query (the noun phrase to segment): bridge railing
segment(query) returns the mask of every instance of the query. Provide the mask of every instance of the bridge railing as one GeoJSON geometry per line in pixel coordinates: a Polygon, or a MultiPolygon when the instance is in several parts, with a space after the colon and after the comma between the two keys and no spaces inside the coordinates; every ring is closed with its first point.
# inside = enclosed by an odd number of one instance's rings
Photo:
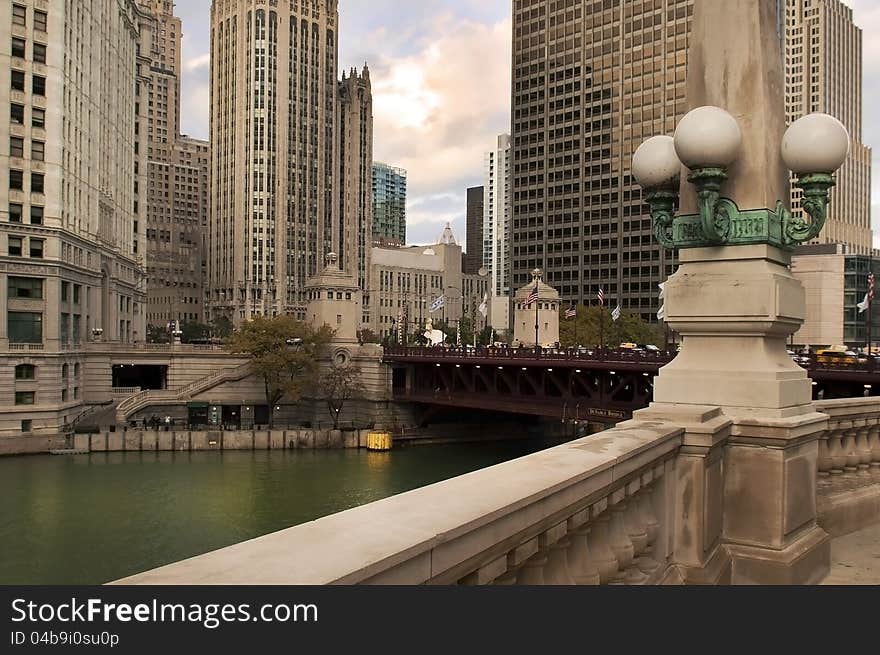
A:
{"type": "Polygon", "coordinates": [[[823,434],[819,442],[818,463],[818,472],[821,477],[869,477],[871,472],[880,473],[880,397],[871,398],[854,398],[819,401],[815,403],[817,411],[827,414],[830,418],[828,430],[823,434]]]}
{"type": "Polygon", "coordinates": [[[122,584],[487,584],[654,584],[674,573],[675,464],[684,430],[654,423],[615,429],[340,513],[123,580],[122,584]]]}
{"type": "Polygon", "coordinates": [[[393,346],[384,348],[384,356],[387,361],[398,358],[441,359],[502,359],[558,361],[640,362],[667,363],[674,358],[675,353],[662,351],[637,351],[626,349],[552,349],[479,347],[475,348],[461,347],[413,347],[393,346]]]}

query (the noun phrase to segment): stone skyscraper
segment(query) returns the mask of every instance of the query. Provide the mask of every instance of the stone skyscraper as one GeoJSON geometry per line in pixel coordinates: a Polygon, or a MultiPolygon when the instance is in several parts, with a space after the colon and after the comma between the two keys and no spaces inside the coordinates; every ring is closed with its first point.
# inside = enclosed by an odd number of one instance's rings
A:
{"type": "Polygon", "coordinates": [[[0,107],[7,120],[0,121],[0,163],[5,174],[0,189],[0,436],[58,434],[60,427],[80,413],[85,397],[86,342],[93,339],[128,344],[144,338],[145,272],[143,266],[146,198],[148,87],[153,20],[134,0],[121,0],[103,4],[34,0],[17,0],[0,4],[0,107]]]}
{"type": "MultiPolygon", "coordinates": [[[[337,74],[338,56],[338,9],[336,0],[279,0],[268,5],[248,0],[214,0],[211,9],[211,198],[209,275],[211,314],[227,316],[237,323],[257,315],[289,314],[305,320],[307,280],[321,269],[327,253],[341,251],[340,268],[349,272],[366,271],[359,249],[348,245],[358,228],[347,223],[362,220],[356,211],[343,211],[340,184],[352,190],[364,183],[352,184],[339,178],[345,170],[357,175],[368,175],[359,162],[343,165],[339,148],[346,144],[345,156],[361,157],[371,143],[361,142],[353,149],[351,140],[341,140],[341,124],[352,125],[355,119],[342,121],[342,113],[354,107],[343,107],[337,74]]],[[[358,92],[370,90],[366,71],[358,92]]],[[[371,102],[356,107],[366,112],[371,102]]]]}
{"type": "MultiPolygon", "coordinates": [[[[870,254],[873,247],[871,224],[871,149],[862,144],[862,30],[853,23],[853,10],[838,0],[785,0],[786,44],[786,113],[789,124],[811,112],[826,112],[838,118],[850,131],[851,143],[849,157],[836,175],[837,185],[832,191],[826,226],[815,243],[846,243],[853,254],[870,254]]],[[[793,189],[792,210],[797,214],[803,213],[800,206],[802,190],[793,189]]]]}
{"type": "Polygon", "coordinates": [[[180,136],[181,20],[173,15],[174,3],[170,0],[140,0],[142,7],[151,13],[155,21],[150,55],[152,64],[149,69],[147,143],[148,175],[146,240],[148,284],[147,323],[163,330],[170,320],[183,321],[204,321],[204,238],[207,230],[209,146],[207,142],[180,136]]]}

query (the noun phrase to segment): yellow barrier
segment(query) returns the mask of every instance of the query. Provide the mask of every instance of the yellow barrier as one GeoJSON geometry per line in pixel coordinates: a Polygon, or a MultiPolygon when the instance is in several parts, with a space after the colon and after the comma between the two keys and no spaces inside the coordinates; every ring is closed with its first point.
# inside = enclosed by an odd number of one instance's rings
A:
{"type": "Polygon", "coordinates": [[[370,432],[367,436],[367,449],[373,451],[388,451],[392,449],[393,441],[392,435],[387,432],[370,432]]]}

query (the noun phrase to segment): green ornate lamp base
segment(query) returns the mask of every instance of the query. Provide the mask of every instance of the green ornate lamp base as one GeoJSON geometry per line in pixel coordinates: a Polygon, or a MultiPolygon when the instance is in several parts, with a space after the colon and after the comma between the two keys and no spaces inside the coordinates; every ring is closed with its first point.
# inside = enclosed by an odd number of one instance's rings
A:
{"type": "Polygon", "coordinates": [[[811,219],[809,223],[792,215],[780,200],[775,209],[758,209],[742,210],[731,200],[720,196],[720,188],[727,176],[722,168],[695,169],[687,179],[696,187],[700,214],[674,216],[679,193],[677,188],[653,189],[646,192],[646,200],[651,209],[655,236],[663,246],[675,249],[733,245],[768,244],[791,251],[798,245],[818,236],[825,224],[829,199],[829,189],[835,185],[833,176],[828,174],[813,174],[802,176],[796,185],[804,191],[803,210],[811,219]]]}

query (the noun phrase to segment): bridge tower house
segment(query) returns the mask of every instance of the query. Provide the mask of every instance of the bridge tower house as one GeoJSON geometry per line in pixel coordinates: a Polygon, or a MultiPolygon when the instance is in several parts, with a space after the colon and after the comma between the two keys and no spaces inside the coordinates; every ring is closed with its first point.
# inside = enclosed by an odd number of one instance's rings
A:
{"type": "Polygon", "coordinates": [[[336,253],[328,253],[325,269],[306,283],[306,289],[308,301],[307,312],[307,319],[316,329],[326,324],[336,331],[333,342],[357,344],[357,331],[362,311],[362,294],[356,278],[340,269],[338,265],[338,259],[336,253]]]}
{"type": "Polygon", "coordinates": [[[532,270],[533,280],[516,291],[515,301],[514,342],[528,347],[536,345],[536,333],[537,335],[537,345],[544,347],[554,347],[559,341],[559,311],[561,302],[558,291],[544,282],[542,269],[532,270]],[[533,292],[537,288],[537,300],[533,300],[533,292]]]}

